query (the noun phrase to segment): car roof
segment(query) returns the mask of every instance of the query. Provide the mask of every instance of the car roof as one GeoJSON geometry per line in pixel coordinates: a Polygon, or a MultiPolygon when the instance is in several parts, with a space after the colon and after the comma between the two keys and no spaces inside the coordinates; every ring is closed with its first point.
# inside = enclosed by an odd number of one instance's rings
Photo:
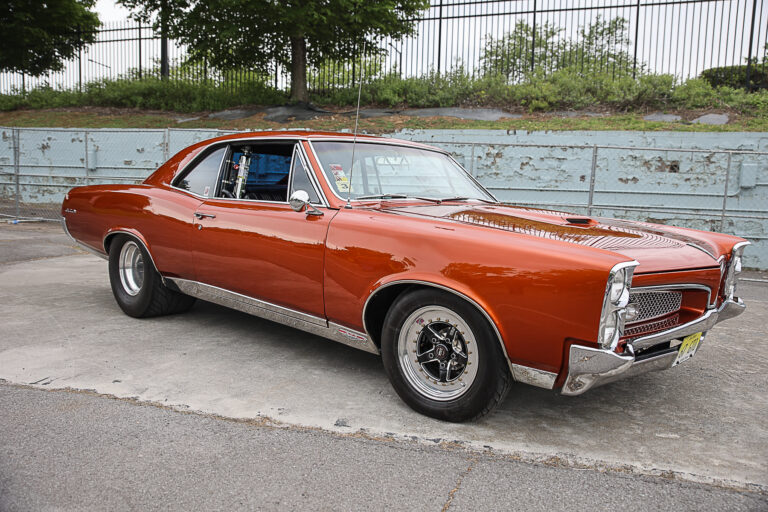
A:
{"type": "MultiPolygon", "coordinates": [[[[312,141],[332,140],[337,141],[353,141],[355,138],[354,134],[346,132],[316,131],[308,130],[269,130],[265,131],[241,132],[222,136],[202,141],[206,145],[214,142],[231,140],[267,138],[272,139],[281,138],[300,139],[312,141]]],[[[364,134],[357,134],[357,140],[361,142],[376,142],[394,144],[440,151],[440,149],[421,143],[400,139],[364,134]]]]}

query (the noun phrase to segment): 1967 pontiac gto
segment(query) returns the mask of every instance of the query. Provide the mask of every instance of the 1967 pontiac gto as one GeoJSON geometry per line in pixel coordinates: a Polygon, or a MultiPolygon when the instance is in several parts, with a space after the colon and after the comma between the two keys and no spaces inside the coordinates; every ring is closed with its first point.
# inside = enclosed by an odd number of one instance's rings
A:
{"type": "Polygon", "coordinates": [[[384,367],[397,394],[416,411],[444,420],[463,421],[486,414],[503,399],[513,380],[575,396],[612,380],[679,365],[693,356],[714,324],[742,313],[745,306],[735,293],[745,240],[733,236],[666,226],[516,207],[500,203],[444,151],[416,143],[365,136],[302,131],[240,134],[203,141],[181,151],[139,185],[100,185],[74,188],[62,202],[63,227],[77,242],[108,260],[113,295],[125,314],[140,317],[184,312],[199,297],[381,355],[384,367]]]}

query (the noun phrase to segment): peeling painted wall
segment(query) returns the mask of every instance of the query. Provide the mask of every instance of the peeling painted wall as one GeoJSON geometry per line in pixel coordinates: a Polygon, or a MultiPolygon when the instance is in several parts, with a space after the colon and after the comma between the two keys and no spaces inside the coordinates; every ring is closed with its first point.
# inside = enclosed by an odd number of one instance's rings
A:
{"type": "MultiPolygon", "coordinates": [[[[600,132],[520,132],[497,130],[402,131],[392,136],[432,144],[446,149],[501,200],[521,204],[655,222],[732,233],[754,242],[745,254],[746,266],[768,269],[768,133],[600,132]]],[[[10,214],[16,193],[15,172],[19,172],[19,194],[24,213],[31,211],[37,216],[56,216],[64,193],[73,186],[98,183],[132,183],[144,178],[175,152],[196,142],[228,132],[212,130],[93,130],[0,128],[0,213],[10,214]]]]}
{"type": "Polygon", "coordinates": [[[768,269],[768,133],[614,132],[509,132],[501,130],[427,130],[399,132],[396,137],[440,146],[448,151],[501,200],[519,204],[588,213],[590,203],[592,215],[626,218],[735,234],[748,239],[754,244],[745,251],[745,264],[750,267],[768,269]]]}

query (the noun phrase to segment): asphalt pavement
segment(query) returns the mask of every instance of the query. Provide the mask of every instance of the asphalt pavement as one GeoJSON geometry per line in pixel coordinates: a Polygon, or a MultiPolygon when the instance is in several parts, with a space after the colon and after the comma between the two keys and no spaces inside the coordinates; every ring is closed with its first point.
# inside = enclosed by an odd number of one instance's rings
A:
{"type": "Polygon", "coordinates": [[[709,510],[752,511],[768,508],[768,497],[761,493],[745,492],[659,478],[522,463],[505,456],[471,451],[452,446],[427,446],[420,443],[334,435],[322,431],[267,427],[259,421],[241,422],[71,391],[50,391],[0,384],[0,432],[0,509],[5,511],[40,510],[298,510],[494,510],[559,511],[588,510],[709,510]]]}
{"type": "Polygon", "coordinates": [[[695,358],[675,369],[612,384],[573,399],[519,384],[496,413],[476,423],[451,425],[420,416],[404,406],[389,386],[378,357],[201,301],[185,315],[137,321],[122,314],[111,296],[104,261],[76,250],[54,225],[0,226],[0,417],[0,510],[192,508],[333,509],[497,509],[556,510],[592,509],[768,510],[768,429],[766,425],[768,356],[754,348],[764,343],[768,318],[768,284],[744,281],[741,291],[750,306],[738,320],[716,326],[695,358]]]}

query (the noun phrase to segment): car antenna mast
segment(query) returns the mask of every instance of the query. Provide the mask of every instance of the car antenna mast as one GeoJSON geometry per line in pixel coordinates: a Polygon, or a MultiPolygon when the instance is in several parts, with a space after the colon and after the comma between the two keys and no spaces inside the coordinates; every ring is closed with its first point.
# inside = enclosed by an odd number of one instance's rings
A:
{"type": "MultiPolygon", "coordinates": [[[[360,71],[359,86],[354,130],[351,162],[349,173],[348,193],[347,202],[345,208],[351,208],[351,197],[352,179],[354,163],[355,150],[358,127],[361,94],[363,78],[363,61],[360,62],[360,71]]],[[[365,56],[366,42],[364,39],[362,55],[365,56]]]]}

